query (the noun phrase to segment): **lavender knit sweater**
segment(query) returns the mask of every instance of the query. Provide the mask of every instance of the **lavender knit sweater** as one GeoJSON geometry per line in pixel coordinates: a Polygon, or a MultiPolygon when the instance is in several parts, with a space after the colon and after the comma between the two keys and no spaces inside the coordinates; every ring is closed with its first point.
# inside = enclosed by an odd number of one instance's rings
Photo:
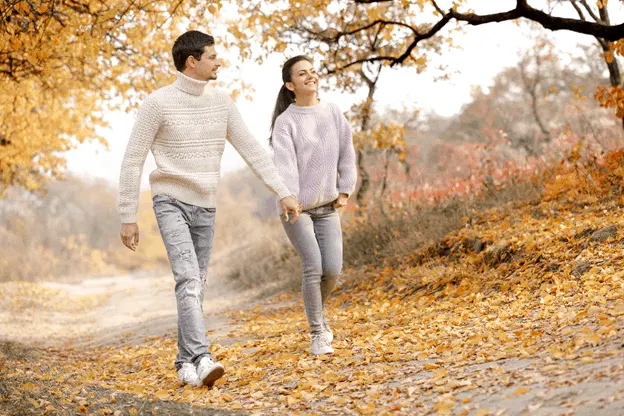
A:
{"type": "Polygon", "coordinates": [[[315,106],[302,107],[291,104],[276,120],[272,136],[274,155],[273,159],[280,175],[290,192],[296,195],[304,210],[324,205],[333,201],[342,193],[349,195],[354,192],[357,176],[356,162],[351,129],[346,119],[337,106],[332,103],[322,102],[315,106]]]}

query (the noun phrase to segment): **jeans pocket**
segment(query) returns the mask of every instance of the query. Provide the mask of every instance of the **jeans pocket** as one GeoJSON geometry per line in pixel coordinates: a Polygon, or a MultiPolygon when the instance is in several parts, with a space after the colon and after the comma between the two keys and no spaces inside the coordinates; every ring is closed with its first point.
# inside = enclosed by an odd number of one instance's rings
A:
{"type": "Polygon", "coordinates": [[[323,206],[323,213],[328,214],[332,213],[336,211],[336,207],[335,209],[334,204],[335,201],[333,201],[323,206]]]}
{"type": "Polygon", "coordinates": [[[152,200],[154,206],[161,203],[170,203],[175,202],[175,199],[166,195],[162,194],[158,194],[158,195],[153,196],[152,200]]]}

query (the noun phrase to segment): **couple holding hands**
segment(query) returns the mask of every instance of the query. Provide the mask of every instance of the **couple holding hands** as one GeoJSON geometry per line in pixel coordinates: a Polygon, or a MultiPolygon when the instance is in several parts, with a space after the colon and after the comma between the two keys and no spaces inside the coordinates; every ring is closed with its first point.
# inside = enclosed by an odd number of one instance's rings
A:
{"type": "Polygon", "coordinates": [[[228,93],[210,86],[209,81],[216,80],[220,62],[215,51],[215,41],[212,36],[198,31],[189,31],[180,36],[173,45],[172,53],[177,72],[176,81],[151,93],[140,106],[121,166],[118,201],[122,242],[134,252],[139,242],[139,229],[136,223],[141,175],[148,152],[153,154],[158,168],[149,175],[154,211],[173,272],[178,315],[178,354],[174,362],[181,385],[212,386],[225,372],[224,367],[210,355],[203,317],[204,289],[213,242],[217,189],[220,177],[220,162],[227,139],[252,170],[278,198],[278,209],[285,232],[302,260],[302,293],[311,336],[311,353],[315,355],[332,353],[333,334],[325,318],[325,304],[342,270],[342,234],[339,214],[336,209],[345,206],[356,185],[357,173],[351,128],[336,104],[320,101],[317,94],[319,78],[310,59],[304,56],[296,56],[286,61],[282,68],[282,86],[279,92],[272,119],[270,145],[273,151],[272,157],[250,133],[228,93]]]}

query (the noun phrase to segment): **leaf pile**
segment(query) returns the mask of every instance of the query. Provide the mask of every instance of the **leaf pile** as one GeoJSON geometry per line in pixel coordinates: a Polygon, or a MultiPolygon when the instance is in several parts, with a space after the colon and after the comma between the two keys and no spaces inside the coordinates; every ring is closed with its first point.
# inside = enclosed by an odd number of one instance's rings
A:
{"type": "MultiPolygon", "coordinates": [[[[589,204],[580,199],[570,202],[545,201],[531,204],[518,204],[486,212],[443,240],[411,253],[400,267],[348,271],[328,306],[328,316],[336,336],[333,356],[314,357],[309,354],[309,336],[300,295],[284,295],[253,309],[231,314],[240,325],[230,334],[229,342],[219,341],[212,346],[213,353],[226,367],[226,375],[213,389],[179,388],[173,366],[177,340],[158,338],[143,345],[82,351],[46,351],[36,362],[5,364],[4,377],[17,379],[27,374],[34,381],[20,388],[34,391],[52,383],[57,388],[46,393],[54,398],[55,408],[88,413],[93,402],[77,400],[82,389],[95,387],[153,400],[180,402],[202,407],[248,411],[252,414],[357,414],[369,415],[412,414],[502,414],[501,409],[493,409],[473,398],[476,392],[504,393],[519,400],[537,400],[544,394],[533,390],[536,382],[556,389],[582,382],[586,376],[576,370],[584,367],[597,378],[621,379],[624,374],[622,340],[624,324],[624,271],[622,266],[623,210],[618,198],[589,204]],[[532,373],[516,373],[515,367],[526,367],[529,359],[532,373]],[[608,368],[590,366],[608,362],[608,368]]],[[[623,388],[610,401],[624,397],[623,388]]],[[[542,405],[527,401],[530,410],[542,405]]]]}

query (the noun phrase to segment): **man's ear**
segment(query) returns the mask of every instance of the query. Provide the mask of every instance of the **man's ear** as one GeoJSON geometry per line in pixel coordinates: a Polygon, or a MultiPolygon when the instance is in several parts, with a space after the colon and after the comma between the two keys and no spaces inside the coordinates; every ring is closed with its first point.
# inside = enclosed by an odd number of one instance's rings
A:
{"type": "Polygon", "coordinates": [[[191,55],[189,55],[186,60],[185,65],[186,68],[194,68],[196,63],[196,59],[191,55]]]}
{"type": "Polygon", "coordinates": [[[293,83],[291,82],[286,82],[285,85],[287,89],[293,92],[294,92],[295,87],[293,83]]]}

